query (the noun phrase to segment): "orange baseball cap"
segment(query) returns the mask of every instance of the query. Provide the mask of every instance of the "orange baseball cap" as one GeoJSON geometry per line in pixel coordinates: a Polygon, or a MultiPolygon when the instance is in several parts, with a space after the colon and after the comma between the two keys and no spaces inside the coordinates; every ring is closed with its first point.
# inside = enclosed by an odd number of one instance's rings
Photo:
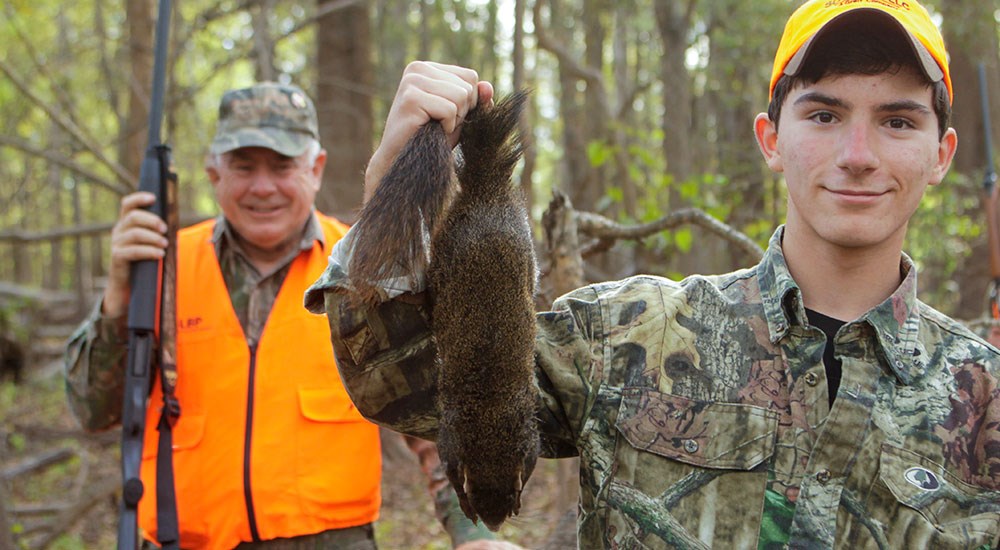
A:
{"type": "Polygon", "coordinates": [[[776,83],[783,74],[793,76],[798,73],[812,45],[829,23],[848,13],[860,14],[861,10],[889,16],[899,27],[907,38],[926,76],[933,82],[944,80],[949,94],[949,101],[953,100],[952,84],[948,66],[948,56],[942,36],[926,10],[914,0],[810,0],[798,8],[787,21],[775,58],[768,95],[773,94],[776,83]]]}

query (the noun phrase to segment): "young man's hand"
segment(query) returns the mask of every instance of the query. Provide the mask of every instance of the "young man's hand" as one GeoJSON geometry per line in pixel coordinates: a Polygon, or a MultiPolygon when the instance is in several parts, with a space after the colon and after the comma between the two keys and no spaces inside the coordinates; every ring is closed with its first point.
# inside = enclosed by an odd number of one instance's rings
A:
{"type": "Polygon", "coordinates": [[[473,69],[430,62],[419,61],[408,64],[403,74],[387,119],[381,141],[368,165],[365,176],[365,201],[369,199],[383,176],[411,136],[422,126],[430,120],[438,120],[448,136],[449,143],[453,146],[457,143],[461,124],[467,113],[481,101],[490,102],[493,96],[493,88],[489,82],[479,81],[477,72],[473,69]]]}

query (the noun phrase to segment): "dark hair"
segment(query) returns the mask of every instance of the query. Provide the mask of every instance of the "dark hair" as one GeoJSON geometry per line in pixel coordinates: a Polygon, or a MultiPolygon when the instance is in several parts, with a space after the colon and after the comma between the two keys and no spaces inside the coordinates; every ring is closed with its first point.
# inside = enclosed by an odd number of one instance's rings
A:
{"type": "MultiPolygon", "coordinates": [[[[924,74],[909,43],[895,24],[885,18],[866,17],[863,24],[857,21],[849,26],[843,23],[843,19],[832,22],[812,47],[799,73],[793,76],[783,75],[776,83],[768,109],[768,117],[778,127],[782,106],[790,91],[798,85],[814,84],[826,76],[855,74],[868,75],[896,73],[910,67],[920,75],[924,74]]],[[[950,123],[951,107],[947,87],[943,81],[931,82],[928,78],[927,86],[933,90],[932,107],[937,118],[939,140],[943,137],[950,123]]]]}

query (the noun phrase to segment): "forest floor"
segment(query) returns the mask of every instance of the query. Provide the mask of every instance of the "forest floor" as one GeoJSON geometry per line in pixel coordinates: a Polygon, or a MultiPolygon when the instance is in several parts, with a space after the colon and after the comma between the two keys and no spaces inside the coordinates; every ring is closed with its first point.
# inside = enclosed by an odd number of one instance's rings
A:
{"type": "MultiPolygon", "coordinates": [[[[70,550],[114,548],[120,491],[119,430],[89,436],[81,432],[67,407],[61,373],[57,364],[31,373],[27,380],[17,385],[9,381],[0,382],[0,485],[0,499],[7,495],[0,503],[0,525],[4,523],[3,509],[17,548],[70,550]]],[[[433,550],[450,548],[449,539],[434,517],[432,501],[417,463],[396,434],[386,431],[383,435],[383,506],[376,527],[376,539],[380,548],[394,550],[433,550]]],[[[533,476],[526,487],[521,515],[504,524],[497,537],[530,549],[565,547],[565,543],[548,543],[560,517],[558,466],[556,461],[540,460],[533,476]]],[[[0,548],[4,547],[4,537],[0,534],[0,548]]]]}

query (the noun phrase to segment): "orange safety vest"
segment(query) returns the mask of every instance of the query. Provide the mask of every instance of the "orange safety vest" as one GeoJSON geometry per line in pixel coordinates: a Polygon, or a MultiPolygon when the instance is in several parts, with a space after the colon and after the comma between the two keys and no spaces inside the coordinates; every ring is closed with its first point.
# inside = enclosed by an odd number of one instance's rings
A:
{"type": "MultiPolygon", "coordinates": [[[[319,214],[327,249],[317,242],[294,260],[269,315],[259,343],[251,349],[234,312],[211,240],[214,221],[203,222],[178,233],[177,335],[178,377],[176,392],[182,412],[173,432],[173,460],[181,548],[230,549],[242,542],[290,537],[367,524],[377,519],[380,502],[381,457],[377,427],[363,419],[347,395],[336,368],[326,316],[307,313],[303,306],[304,291],[325,270],[329,248],[344,235],[346,226],[319,214]]],[[[155,541],[157,426],[163,395],[157,378],[148,408],[141,475],[146,492],[139,505],[139,522],[147,537],[155,541]]]]}

